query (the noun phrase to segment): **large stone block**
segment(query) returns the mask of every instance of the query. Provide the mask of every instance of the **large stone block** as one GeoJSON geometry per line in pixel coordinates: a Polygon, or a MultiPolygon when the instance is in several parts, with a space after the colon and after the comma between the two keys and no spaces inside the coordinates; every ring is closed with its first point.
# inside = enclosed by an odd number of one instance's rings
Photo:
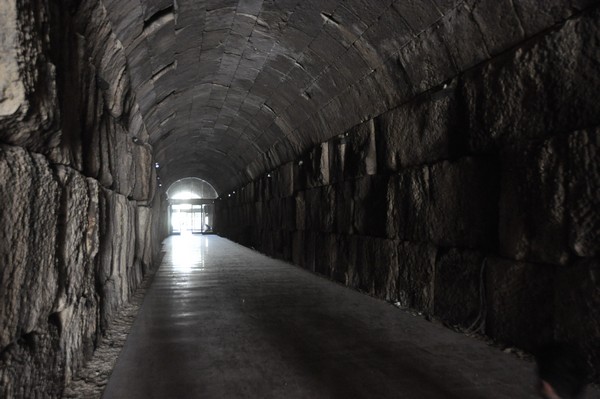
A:
{"type": "Polygon", "coordinates": [[[455,249],[440,251],[436,260],[434,290],[434,312],[435,316],[449,323],[469,328],[475,323],[482,322],[483,310],[481,306],[484,286],[484,255],[478,252],[455,249]]]}
{"type": "Polygon", "coordinates": [[[593,366],[595,374],[591,376],[596,382],[600,376],[600,261],[597,257],[590,259],[581,259],[569,267],[559,267],[556,274],[554,303],[555,311],[555,339],[570,342],[577,344],[593,366]]]}
{"type": "Polygon", "coordinates": [[[132,199],[139,201],[145,201],[149,202],[152,200],[153,192],[155,188],[156,175],[152,153],[152,148],[148,145],[135,145],[132,147],[133,167],[133,176],[131,176],[133,188],[131,194],[132,199]]]}
{"type": "Polygon", "coordinates": [[[577,132],[570,135],[568,139],[568,156],[567,185],[566,190],[569,246],[578,256],[591,257],[600,255],[600,128],[577,132]]]}
{"type": "Polygon", "coordinates": [[[553,139],[526,149],[503,155],[499,217],[499,233],[500,253],[504,256],[519,260],[526,260],[546,263],[560,264],[568,262],[567,239],[565,209],[565,142],[561,139],[553,139]]]}
{"type": "Polygon", "coordinates": [[[289,162],[279,167],[277,175],[277,182],[278,194],[283,197],[289,197],[293,195],[294,191],[294,162],[289,162]]]}
{"type": "MultiPolygon", "coordinates": [[[[457,71],[464,71],[485,60],[490,57],[481,29],[477,22],[473,16],[471,6],[470,8],[466,1],[448,12],[442,20],[442,25],[438,32],[442,38],[448,49],[450,56],[447,60],[448,64],[452,64],[457,71]]],[[[434,50],[445,55],[445,49],[441,46],[434,50]]],[[[444,79],[437,83],[441,83],[444,79]]]]}
{"type": "Polygon", "coordinates": [[[429,167],[429,197],[427,213],[427,235],[432,242],[444,246],[458,246],[462,247],[494,249],[497,241],[498,195],[498,173],[493,159],[487,158],[465,158],[452,163],[446,161],[429,167]]]}
{"type": "Polygon", "coordinates": [[[334,186],[335,188],[335,231],[341,234],[352,234],[354,230],[353,229],[354,199],[353,200],[354,190],[354,181],[345,181],[334,186]]]}
{"type": "MultiPolygon", "coordinates": [[[[524,40],[525,34],[524,28],[520,20],[512,0],[485,0],[483,1],[473,1],[471,8],[472,18],[477,24],[482,34],[486,49],[490,56],[494,56],[524,40]]],[[[539,12],[535,14],[543,14],[539,12]]]]}
{"type": "Polygon", "coordinates": [[[153,218],[152,213],[152,209],[144,206],[136,206],[136,213],[135,238],[135,258],[140,261],[142,275],[146,275],[152,266],[152,258],[153,252],[151,235],[153,218]]]}
{"type": "Polygon", "coordinates": [[[353,208],[354,213],[353,222],[354,229],[358,234],[363,235],[392,238],[396,236],[396,226],[394,222],[396,220],[395,195],[395,181],[391,178],[387,176],[368,176],[355,180],[355,186],[353,208]]]}
{"type": "Polygon", "coordinates": [[[0,272],[0,351],[18,339],[45,325],[54,305],[58,290],[58,271],[56,267],[56,244],[60,189],[47,162],[42,156],[30,154],[18,147],[0,146],[0,200],[2,204],[0,208],[0,257],[2,264],[0,272]]]}
{"type": "Polygon", "coordinates": [[[330,174],[329,167],[329,157],[328,142],[324,142],[314,148],[309,154],[308,162],[304,166],[306,169],[306,178],[307,180],[306,187],[309,188],[321,186],[329,184],[329,178],[330,174]]]}
{"type": "Polygon", "coordinates": [[[48,19],[49,11],[46,4],[37,4],[8,0],[0,4],[0,24],[2,31],[0,38],[0,53],[2,57],[0,63],[0,142],[21,146],[38,153],[45,153],[60,143],[59,114],[56,83],[56,69],[49,59],[50,40],[48,19]]]}
{"type": "Polygon", "coordinates": [[[119,308],[128,301],[133,288],[131,279],[134,275],[128,269],[134,265],[135,243],[135,206],[128,201],[124,196],[102,188],[99,204],[101,225],[100,235],[101,239],[96,268],[96,277],[98,281],[101,299],[100,316],[100,323],[103,330],[109,324],[119,308]]]}
{"type": "Polygon", "coordinates": [[[315,268],[316,272],[329,277],[333,276],[333,272],[338,261],[337,258],[337,236],[334,234],[321,234],[316,243],[315,268]]]}
{"type": "Polygon", "coordinates": [[[353,283],[354,287],[371,295],[385,300],[394,301],[397,299],[397,288],[396,284],[398,279],[397,244],[394,240],[390,240],[370,237],[358,236],[356,238],[357,247],[354,279],[353,283]]]}
{"type": "Polygon", "coordinates": [[[427,219],[429,196],[430,175],[428,167],[418,167],[406,170],[399,174],[395,180],[396,189],[395,196],[396,198],[394,206],[397,216],[396,226],[398,238],[408,241],[423,241],[429,238],[428,231],[429,225],[427,219]]]}
{"type": "Polygon", "coordinates": [[[455,123],[454,119],[456,113],[453,89],[443,89],[432,96],[428,95],[389,111],[383,114],[377,118],[377,150],[378,164],[382,171],[400,171],[402,168],[430,163],[448,158],[450,151],[450,131],[455,123]]]}
{"type": "Polygon", "coordinates": [[[328,147],[330,152],[329,154],[330,168],[330,183],[335,184],[340,182],[344,180],[346,153],[347,143],[347,139],[345,133],[329,141],[328,147]]]}
{"type": "Polygon", "coordinates": [[[426,314],[433,314],[434,308],[434,288],[437,248],[431,244],[423,243],[402,242],[397,246],[398,260],[397,300],[402,307],[413,308],[426,314]]]}
{"type": "Polygon", "coordinates": [[[0,394],[2,398],[60,398],[64,387],[63,373],[64,369],[64,356],[60,356],[59,328],[54,319],[52,322],[46,322],[40,325],[36,330],[23,335],[7,348],[3,349],[0,365],[0,394]]]}
{"type": "Polygon", "coordinates": [[[485,286],[487,301],[486,334],[504,343],[533,351],[540,345],[551,341],[553,337],[553,328],[554,304],[552,300],[554,293],[555,267],[551,265],[535,264],[526,263],[496,258],[487,258],[485,268],[485,286]]]}
{"type": "Polygon", "coordinates": [[[596,46],[587,44],[599,42],[600,32],[597,28],[600,17],[600,10],[595,9],[581,16],[567,21],[559,30],[550,32],[535,41],[468,73],[465,77],[462,88],[468,120],[468,142],[473,152],[485,152],[495,148],[520,144],[529,139],[544,138],[556,133],[574,130],[600,124],[600,104],[596,99],[596,94],[600,89],[600,77],[596,72],[600,56],[596,46]]]}
{"type": "Polygon", "coordinates": [[[377,165],[374,123],[372,119],[352,128],[345,134],[343,139],[346,141],[344,153],[345,158],[343,162],[343,175],[345,179],[351,179],[368,175],[373,175],[377,173],[377,165]]]}
{"type": "Polygon", "coordinates": [[[456,75],[458,72],[442,35],[442,31],[436,24],[423,32],[399,51],[398,60],[399,68],[398,75],[406,75],[406,81],[410,82],[410,87],[407,91],[405,101],[413,95],[424,92],[438,85],[456,75]]]}

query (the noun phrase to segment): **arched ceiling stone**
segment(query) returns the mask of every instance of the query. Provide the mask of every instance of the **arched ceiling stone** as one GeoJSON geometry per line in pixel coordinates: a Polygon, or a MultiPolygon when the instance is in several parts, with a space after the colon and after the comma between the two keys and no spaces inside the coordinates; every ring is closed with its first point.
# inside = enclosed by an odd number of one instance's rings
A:
{"type": "MultiPolygon", "coordinates": [[[[444,0],[397,1],[381,0],[103,0],[116,35],[125,48],[133,89],[165,181],[171,182],[186,176],[195,176],[208,180],[218,191],[231,189],[296,156],[311,146],[342,132],[349,127],[444,81],[466,66],[480,61],[494,51],[484,38],[488,18],[482,12],[479,21],[472,17],[476,2],[444,0]],[[469,39],[468,47],[460,42],[469,39]]],[[[504,24],[513,24],[518,35],[518,19],[513,8],[504,19],[504,24]]]]}

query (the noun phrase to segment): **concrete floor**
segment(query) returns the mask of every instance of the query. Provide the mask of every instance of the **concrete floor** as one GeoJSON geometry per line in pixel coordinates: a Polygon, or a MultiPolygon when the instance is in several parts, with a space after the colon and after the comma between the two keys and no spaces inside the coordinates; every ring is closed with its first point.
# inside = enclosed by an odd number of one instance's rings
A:
{"type": "Polygon", "coordinates": [[[269,258],[217,236],[172,236],[165,241],[167,253],[143,304],[104,393],[103,399],[168,398],[513,398],[535,398],[533,365],[490,347],[481,342],[404,312],[385,302],[366,296],[286,263],[269,258]]]}

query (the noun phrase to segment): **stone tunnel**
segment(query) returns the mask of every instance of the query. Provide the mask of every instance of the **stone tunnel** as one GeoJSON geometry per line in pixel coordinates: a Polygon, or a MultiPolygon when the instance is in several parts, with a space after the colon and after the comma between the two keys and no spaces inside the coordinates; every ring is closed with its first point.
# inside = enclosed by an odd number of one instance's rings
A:
{"type": "Polygon", "coordinates": [[[151,277],[161,263],[161,243],[170,233],[168,188],[183,178],[200,178],[215,189],[211,229],[220,236],[360,292],[449,327],[473,331],[498,344],[531,353],[548,341],[567,341],[580,348],[590,367],[590,382],[600,379],[600,1],[586,0],[2,0],[0,14],[0,398],[58,398],[87,362],[142,282],[151,277]]]}

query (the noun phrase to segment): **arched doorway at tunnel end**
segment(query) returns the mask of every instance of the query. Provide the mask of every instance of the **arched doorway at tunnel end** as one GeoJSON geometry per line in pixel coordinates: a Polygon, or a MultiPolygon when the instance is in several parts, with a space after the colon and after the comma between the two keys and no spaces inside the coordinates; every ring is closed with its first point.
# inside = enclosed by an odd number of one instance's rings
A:
{"type": "Polygon", "coordinates": [[[211,184],[202,179],[194,177],[187,177],[179,180],[173,183],[166,191],[169,205],[168,210],[169,234],[201,234],[212,233],[214,220],[214,202],[218,196],[217,192],[211,184]]]}

